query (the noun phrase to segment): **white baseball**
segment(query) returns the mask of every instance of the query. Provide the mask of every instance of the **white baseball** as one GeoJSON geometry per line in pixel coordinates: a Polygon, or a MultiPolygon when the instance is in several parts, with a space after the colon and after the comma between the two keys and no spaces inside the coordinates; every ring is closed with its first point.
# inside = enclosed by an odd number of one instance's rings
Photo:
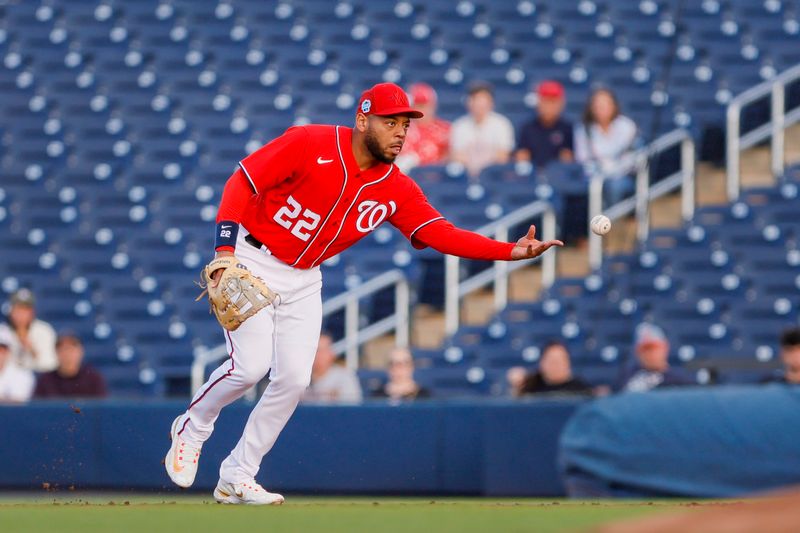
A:
{"type": "Polygon", "coordinates": [[[607,216],[603,215],[597,215],[591,219],[590,225],[592,232],[598,235],[605,235],[610,231],[611,227],[611,221],[607,216]]]}

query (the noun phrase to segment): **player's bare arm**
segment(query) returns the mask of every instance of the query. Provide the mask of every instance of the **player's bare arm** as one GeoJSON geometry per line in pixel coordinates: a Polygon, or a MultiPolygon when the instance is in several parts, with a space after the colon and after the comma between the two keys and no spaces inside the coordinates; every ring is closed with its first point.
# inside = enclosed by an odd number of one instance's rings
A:
{"type": "Polygon", "coordinates": [[[536,230],[535,226],[531,225],[527,234],[516,242],[515,246],[512,250],[511,255],[511,260],[519,260],[533,258],[540,256],[549,249],[554,246],[564,246],[563,242],[559,240],[540,241],[535,238],[536,230]]]}

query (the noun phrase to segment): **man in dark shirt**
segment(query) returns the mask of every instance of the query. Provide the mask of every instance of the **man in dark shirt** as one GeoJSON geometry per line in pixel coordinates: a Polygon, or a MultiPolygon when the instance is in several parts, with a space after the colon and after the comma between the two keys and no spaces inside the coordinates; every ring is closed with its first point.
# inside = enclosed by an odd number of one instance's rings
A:
{"type": "Polygon", "coordinates": [[[536,89],[538,100],[536,117],[525,123],[518,132],[516,157],[517,161],[531,161],[535,166],[543,167],[554,161],[568,163],[573,161],[573,126],[561,117],[565,104],[564,87],[556,81],[543,81],[536,89]]]}
{"type": "Polygon", "coordinates": [[[636,364],[627,368],[623,372],[619,390],[627,392],[645,392],[662,387],[697,385],[696,381],[686,370],[671,367],[668,362],[670,345],[664,332],[660,327],[649,323],[643,323],[636,327],[634,346],[636,358],[636,364]]]}
{"type": "Polygon", "coordinates": [[[83,364],[84,348],[79,338],[74,333],[62,333],[56,341],[56,351],[58,362],[58,366],[56,370],[39,375],[34,393],[34,398],[81,397],[105,397],[107,393],[106,386],[103,376],[89,364],[83,364]]]}

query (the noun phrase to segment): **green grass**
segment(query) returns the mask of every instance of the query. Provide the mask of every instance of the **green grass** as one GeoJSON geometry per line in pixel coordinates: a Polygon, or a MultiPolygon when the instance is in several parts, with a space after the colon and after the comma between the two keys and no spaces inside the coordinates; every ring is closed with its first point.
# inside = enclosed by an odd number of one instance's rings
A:
{"type": "Polygon", "coordinates": [[[263,507],[226,506],[216,504],[211,498],[199,496],[153,495],[149,496],[93,495],[89,496],[54,494],[0,498],[0,529],[3,533],[48,531],[89,533],[134,531],[140,533],[167,531],[175,533],[194,533],[208,531],[243,532],[259,531],[316,533],[361,532],[391,533],[396,532],[487,532],[494,533],[517,532],[575,532],[607,522],[685,506],[684,502],[588,502],[518,499],[330,498],[290,497],[283,506],[263,507]]]}

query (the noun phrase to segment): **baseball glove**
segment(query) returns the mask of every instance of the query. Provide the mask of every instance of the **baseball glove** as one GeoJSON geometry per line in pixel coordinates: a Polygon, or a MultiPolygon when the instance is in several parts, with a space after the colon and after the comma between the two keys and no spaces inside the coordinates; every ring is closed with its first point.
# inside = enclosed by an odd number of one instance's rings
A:
{"type": "Polygon", "coordinates": [[[224,256],[213,259],[201,272],[199,286],[204,290],[195,301],[201,300],[207,293],[210,305],[210,312],[214,313],[222,327],[230,331],[234,331],[249,318],[265,307],[271,304],[278,295],[273,291],[259,278],[250,273],[244,265],[234,256],[224,256]],[[220,269],[224,269],[218,282],[215,286],[210,283],[213,273],[220,269]]]}

